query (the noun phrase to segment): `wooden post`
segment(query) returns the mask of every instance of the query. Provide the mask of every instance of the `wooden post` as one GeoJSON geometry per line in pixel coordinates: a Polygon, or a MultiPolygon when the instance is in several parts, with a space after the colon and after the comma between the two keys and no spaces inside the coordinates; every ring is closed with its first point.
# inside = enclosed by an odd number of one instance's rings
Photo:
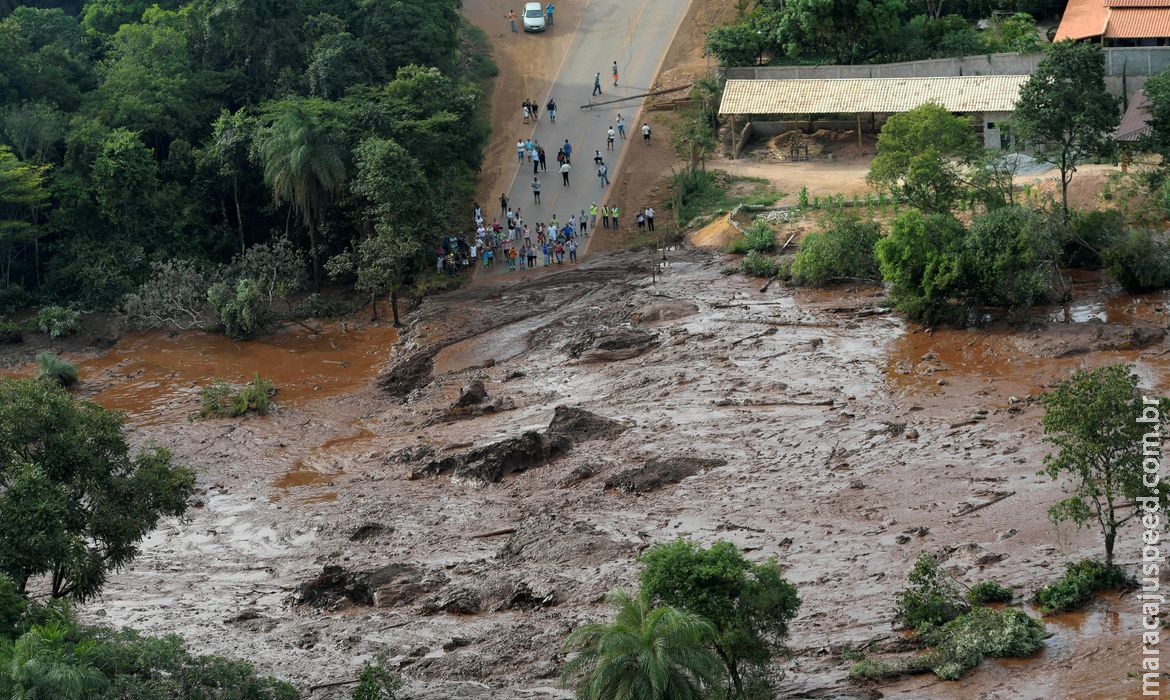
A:
{"type": "Polygon", "coordinates": [[[733,113],[731,116],[731,132],[732,154],[732,158],[734,161],[737,157],[738,150],[737,145],[737,126],[736,117],[733,113]]]}
{"type": "Polygon", "coordinates": [[[857,133],[857,140],[859,151],[862,149],[862,130],[861,114],[857,113],[856,117],[857,133]]]}

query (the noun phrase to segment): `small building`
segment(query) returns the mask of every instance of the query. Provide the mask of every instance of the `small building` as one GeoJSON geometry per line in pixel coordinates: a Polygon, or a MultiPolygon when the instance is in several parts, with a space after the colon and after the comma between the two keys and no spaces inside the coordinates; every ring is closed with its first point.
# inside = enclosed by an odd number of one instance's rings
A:
{"type": "Polygon", "coordinates": [[[733,154],[737,156],[752,132],[753,124],[790,120],[807,120],[810,132],[818,117],[853,116],[860,145],[863,131],[862,115],[867,115],[871,131],[878,131],[879,115],[883,116],[909,111],[927,103],[937,104],[954,113],[972,117],[977,130],[981,132],[986,148],[1002,148],[1010,146],[1010,137],[1001,123],[1013,113],[1022,86],[1030,77],[1026,75],[989,75],[936,77],[884,78],[745,80],[727,80],[718,114],[732,118],[733,154]]]}
{"type": "Polygon", "coordinates": [[[1108,47],[1137,47],[1170,46],[1170,0],[1070,0],[1053,40],[1093,41],[1108,47]]]}

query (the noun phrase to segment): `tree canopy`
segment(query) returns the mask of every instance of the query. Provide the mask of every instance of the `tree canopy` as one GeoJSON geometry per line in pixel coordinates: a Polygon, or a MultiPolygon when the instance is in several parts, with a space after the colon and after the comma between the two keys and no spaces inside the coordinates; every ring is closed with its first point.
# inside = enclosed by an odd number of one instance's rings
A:
{"type": "Polygon", "coordinates": [[[0,550],[0,572],[11,578],[22,593],[34,577],[48,576],[51,596],[87,600],[98,594],[108,572],[118,570],[136,556],[139,543],[162,517],[182,514],[195,483],[192,470],[173,465],[169,450],[152,446],[132,454],[123,433],[121,417],[91,402],[80,400],[49,382],[18,379],[0,379],[0,550]]]}

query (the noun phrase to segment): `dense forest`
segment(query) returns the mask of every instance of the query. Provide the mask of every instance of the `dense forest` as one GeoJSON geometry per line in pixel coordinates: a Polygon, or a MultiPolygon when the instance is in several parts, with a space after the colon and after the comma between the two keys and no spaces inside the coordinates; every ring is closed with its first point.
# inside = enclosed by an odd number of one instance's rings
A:
{"type": "Polygon", "coordinates": [[[208,287],[226,286],[225,305],[258,291],[240,270],[267,265],[277,271],[267,284],[289,288],[302,280],[320,285],[327,273],[370,294],[390,292],[412,276],[418,258],[445,233],[456,207],[468,204],[487,133],[482,84],[493,73],[484,36],[462,20],[460,0],[163,0],[157,4],[139,0],[0,0],[0,314],[37,303],[69,304],[81,310],[120,308],[129,295],[161,320],[185,294],[208,297],[208,287]]]}

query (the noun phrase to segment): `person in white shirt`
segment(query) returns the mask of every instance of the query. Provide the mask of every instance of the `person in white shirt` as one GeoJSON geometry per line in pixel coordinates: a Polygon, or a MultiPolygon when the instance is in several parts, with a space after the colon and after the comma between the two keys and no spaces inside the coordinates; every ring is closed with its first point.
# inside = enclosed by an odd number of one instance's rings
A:
{"type": "Polygon", "coordinates": [[[562,173],[563,186],[569,186],[569,174],[571,167],[567,161],[566,163],[562,164],[560,169],[561,175],[562,173]]]}
{"type": "Polygon", "coordinates": [[[642,130],[643,139],[645,143],[649,144],[651,132],[651,128],[648,123],[644,123],[642,130]]]}

